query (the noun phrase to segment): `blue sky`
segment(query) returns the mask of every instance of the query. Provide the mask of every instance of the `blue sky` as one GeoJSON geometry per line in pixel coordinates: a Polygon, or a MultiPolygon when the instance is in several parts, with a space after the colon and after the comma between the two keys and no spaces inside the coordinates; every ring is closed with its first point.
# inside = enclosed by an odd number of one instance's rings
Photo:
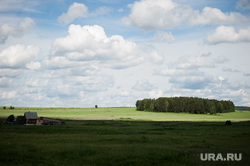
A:
{"type": "Polygon", "coordinates": [[[211,0],[127,0],[122,1],[102,0],[84,0],[80,1],[62,0],[9,0],[0,2],[0,105],[55,107],[93,107],[97,105],[101,107],[134,106],[137,99],[179,96],[191,96],[233,101],[237,105],[250,106],[250,69],[249,65],[250,55],[250,0],[225,0],[221,1],[211,0]]]}

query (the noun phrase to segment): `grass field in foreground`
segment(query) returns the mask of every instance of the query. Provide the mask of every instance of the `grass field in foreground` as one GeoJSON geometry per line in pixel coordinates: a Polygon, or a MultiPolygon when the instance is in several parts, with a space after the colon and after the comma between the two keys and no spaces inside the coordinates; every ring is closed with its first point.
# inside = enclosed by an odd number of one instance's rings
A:
{"type": "Polygon", "coordinates": [[[136,111],[136,108],[77,108],[33,108],[21,107],[17,107],[14,109],[0,109],[0,118],[6,118],[10,115],[13,114],[16,116],[25,114],[23,112],[32,111],[37,112],[39,117],[50,117],[62,119],[81,120],[133,120],[156,121],[223,121],[227,120],[238,121],[245,121],[250,120],[250,111],[239,111],[228,113],[223,113],[214,115],[206,114],[200,114],[178,113],[173,113],[165,112],[167,113],[158,112],[154,112],[136,111]]]}
{"type": "Polygon", "coordinates": [[[151,121],[133,121],[95,120],[89,121],[85,120],[67,121],[69,125],[53,126],[40,126],[10,125],[4,124],[0,125],[0,162],[1,166],[18,165],[34,165],[45,166],[49,165],[54,166],[72,165],[76,166],[81,165],[119,166],[121,165],[128,166],[132,165],[141,166],[153,165],[151,166],[164,165],[178,166],[181,165],[205,165],[209,166],[220,165],[243,165],[247,166],[250,162],[250,122],[234,122],[229,126],[225,125],[224,122],[173,122],[167,121],[163,122],[151,121]],[[199,157],[200,153],[221,153],[224,157],[228,153],[242,153],[242,161],[201,161],[199,157]]]}

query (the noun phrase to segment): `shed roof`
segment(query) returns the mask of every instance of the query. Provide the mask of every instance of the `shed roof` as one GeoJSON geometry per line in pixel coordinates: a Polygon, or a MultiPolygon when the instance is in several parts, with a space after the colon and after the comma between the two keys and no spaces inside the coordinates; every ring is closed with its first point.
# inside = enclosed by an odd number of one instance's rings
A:
{"type": "Polygon", "coordinates": [[[38,119],[38,117],[37,112],[25,112],[24,115],[25,119],[38,119]]]}

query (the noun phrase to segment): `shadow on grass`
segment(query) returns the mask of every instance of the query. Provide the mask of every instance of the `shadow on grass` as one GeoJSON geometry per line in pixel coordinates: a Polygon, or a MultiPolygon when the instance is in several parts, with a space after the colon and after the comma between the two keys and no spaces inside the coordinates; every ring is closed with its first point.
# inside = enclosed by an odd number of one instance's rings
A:
{"type": "Polygon", "coordinates": [[[234,122],[230,125],[225,125],[225,122],[194,122],[164,121],[160,122],[156,121],[109,120],[63,120],[67,125],[49,126],[36,126],[10,125],[2,124],[0,127],[0,157],[1,165],[247,165],[250,161],[248,157],[250,154],[250,122],[234,122]],[[200,161],[200,153],[212,153],[225,155],[228,153],[242,153],[242,161],[200,161]]]}

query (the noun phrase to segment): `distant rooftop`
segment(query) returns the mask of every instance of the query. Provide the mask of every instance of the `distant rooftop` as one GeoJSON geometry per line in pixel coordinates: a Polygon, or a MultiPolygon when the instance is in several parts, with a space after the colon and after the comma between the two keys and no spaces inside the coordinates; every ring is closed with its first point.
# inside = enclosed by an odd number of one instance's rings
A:
{"type": "Polygon", "coordinates": [[[38,119],[38,117],[37,112],[25,112],[24,115],[25,119],[38,119]]]}

